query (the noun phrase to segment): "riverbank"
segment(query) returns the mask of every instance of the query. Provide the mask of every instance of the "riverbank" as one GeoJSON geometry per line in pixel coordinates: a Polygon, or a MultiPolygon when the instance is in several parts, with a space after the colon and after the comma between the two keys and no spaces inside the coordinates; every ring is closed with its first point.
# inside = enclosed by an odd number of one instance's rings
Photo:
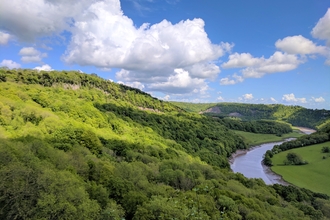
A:
{"type": "MultiPolygon", "coordinates": [[[[235,152],[228,158],[233,172],[240,172],[245,176],[249,178],[262,178],[266,184],[274,184],[276,183],[284,185],[291,185],[284,180],[281,176],[273,172],[270,167],[263,165],[262,161],[264,155],[267,150],[271,150],[274,145],[282,143],[286,141],[292,140],[294,138],[282,137],[276,137],[283,139],[278,141],[273,141],[257,145],[244,150],[238,150],[235,152]],[[236,166],[240,166],[240,168],[236,168],[236,166]],[[246,155],[250,153],[252,155],[246,155]],[[238,163],[238,157],[240,161],[238,163]]],[[[300,136],[303,135],[300,133],[309,134],[315,132],[315,130],[309,128],[299,127],[294,127],[299,130],[300,136]]],[[[251,134],[249,134],[244,136],[251,138],[251,134]]],[[[262,139],[267,141],[267,138],[262,139]]],[[[299,132],[295,132],[296,135],[299,132]]]]}
{"type": "Polygon", "coordinates": [[[284,140],[288,138],[297,138],[304,135],[297,127],[293,132],[281,135],[282,136],[278,136],[274,134],[262,134],[247,132],[241,131],[237,131],[233,130],[236,134],[240,135],[250,148],[266,143],[279,142],[284,140]]]}

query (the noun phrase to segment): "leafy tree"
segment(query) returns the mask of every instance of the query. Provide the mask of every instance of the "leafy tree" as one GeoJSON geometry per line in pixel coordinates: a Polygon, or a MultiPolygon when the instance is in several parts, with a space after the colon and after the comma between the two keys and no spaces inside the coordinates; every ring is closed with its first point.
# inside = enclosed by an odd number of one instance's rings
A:
{"type": "Polygon", "coordinates": [[[284,164],[289,165],[304,165],[308,163],[308,162],[303,160],[301,156],[295,153],[291,152],[287,154],[286,159],[284,162],[284,164]]]}

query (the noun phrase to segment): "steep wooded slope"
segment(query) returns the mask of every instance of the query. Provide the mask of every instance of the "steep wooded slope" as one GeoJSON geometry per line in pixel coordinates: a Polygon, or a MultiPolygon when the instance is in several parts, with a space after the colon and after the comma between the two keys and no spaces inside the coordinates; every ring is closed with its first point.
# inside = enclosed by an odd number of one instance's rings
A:
{"type": "Polygon", "coordinates": [[[143,92],[104,80],[94,75],[63,71],[39,72],[32,70],[14,70],[0,69],[0,219],[184,219],[320,219],[325,216],[329,217],[326,211],[330,203],[328,196],[293,187],[267,186],[260,179],[248,179],[239,174],[233,174],[228,168],[227,157],[237,149],[246,147],[242,139],[225,127],[219,120],[192,113],[188,113],[169,103],[158,100],[143,92]]]}

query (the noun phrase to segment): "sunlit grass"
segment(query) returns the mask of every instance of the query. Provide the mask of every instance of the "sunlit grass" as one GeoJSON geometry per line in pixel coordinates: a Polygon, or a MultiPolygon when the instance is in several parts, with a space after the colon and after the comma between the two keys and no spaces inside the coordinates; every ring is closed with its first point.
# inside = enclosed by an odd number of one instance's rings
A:
{"type": "Polygon", "coordinates": [[[254,146],[259,145],[264,143],[277,142],[281,141],[288,138],[295,138],[299,137],[303,135],[299,130],[295,130],[292,132],[287,134],[283,134],[283,135],[279,137],[274,134],[258,134],[249,132],[239,131],[233,130],[235,133],[241,136],[242,136],[246,143],[250,146],[254,146]]]}
{"type": "Polygon", "coordinates": [[[330,142],[325,142],[327,143],[318,144],[300,148],[293,149],[276,154],[272,159],[274,166],[270,168],[275,172],[283,177],[286,181],[295,185],[299,187],[306,188],[316,192],[326,193],[326,194],[330,195],[330,174],[329,170],[330,164],[330,154],[322,153],[321,149],[326,146],[330,146],[330,142]],[[309,163],[306,165],[296,166],[292,165],[288,166],[284,166],[283,162],[289,152],[293,152],[301,156],[303,160],[305,160],[309,163]]]}

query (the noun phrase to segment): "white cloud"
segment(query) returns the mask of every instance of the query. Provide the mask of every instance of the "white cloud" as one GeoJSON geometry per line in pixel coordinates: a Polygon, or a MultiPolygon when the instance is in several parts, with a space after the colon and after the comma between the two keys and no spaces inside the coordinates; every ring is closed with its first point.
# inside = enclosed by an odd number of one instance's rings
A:
{"type": "Polygon", "coordinates": [[[224,98],[221,96],[220,95],[217,99],[217,101],[224,101],[224,98]]]}
{"type": "MultiPolygon", "coordinates": [[[[71,29],[72,35],[72,39],[62,59],[69,64],[92,65],[101,68],[122,68],[116,75],[117,79],[126,83],[138,81],[145,84],[148,89],[165,91],[165,88],[170,88],[169,83],[175,83],[172,80],[174,70],[181,69],[187,72],[189,76],[190,82],[206,83],[204,79],[215,79],[220,72],[219,68],[214,62],[225,53],[230,51],[233,45],[228,43],[212,44],[204,29],[204,21],[201,19],[185,20],[174,24],[166,20],[160,22],[152,25],[144,24],[140,27],[134,26],[133,21],[124,15],[120,8],[120,4],[113,4],[109,1],[104,1],[91,4],[85,11],[98,16],[92,20],[82,16],[75,16],[75,27],[71,29]]],[[[176,82],[175,87],[177,92],[194,91],[194,88],[187,88],[185,84],[177,84],[176,82]],[[181,90],[178,88],[182,86],[181,90]]]]}
{"type": "Polygon", "coordinates": [[[201,94],[205,94],[205,92],[208,88],[206,82],[202,79],[195,78],[191,78],[188,72],[182,69],[175,69],[173,75],[169,76],[167,80],[164,82],[157,82],[149,84],[148,89],[160,91],[169,93],[173,94],[188,93],[192,93],[190,92],[201,94]]]}
{"type": "Polygon", "coordinates": [[[275,98],[271,97],[270,100],[273,102],[277,103],[277,100],[275,98]]]}
{"type": "Polygon", "coordinates": [[[248,67],[257,65],[261,62],[263,58],[254,58],[251,54],[247,53],[243,53],[239,54],[238,53],[234,53],[229,56],[229,61],[226,63],[222,64],[222,67],[225,68],[237,68],[248,67]]]}
{"type": "Polygon", "coordinates": [[[327,41],[327,45],[330,46],[330,9],[329,7],[325,15],[321,18],[313,29],[311,33],[313,37],[326,40],[327,41]]]}
{"type": "Polygon", "coordinates": [[[325,64],[330,66],[330,58],[326,60],[325,63],[325,64]]]}
{"type": "Polygon", "coordinates": [[[16,69],[21,68],[21,65],[20,64],[15,62],[11,60],[2,60],[0,64],[0,66],[4,67],[8,67],[10,69],[16,69]]]}
{"type": "MultiPolygon", "coordinates": [[[[324,55],[327,54],[327,48],[324,46],[318,46],[315,44],[310,40],[300,35],[296,35],[298,36],[289,36],[284,38],[284,39],[276,41],[275,46],[279,49],[290,54],[303,54],[301,55],[308,54],[320,54],[324,55]]],[[[329,29],[330,27],[330,22],[329,24],[329,29]]]]}
{"type": "Polygon", "coordinates": [[[11,37],[11,35],[7,33],[0,31],[0,45],[6,45],[10,39],[11,37]]]}
{"type": "Polygon", "coordinates": [[[288,54],[277,51],[267,59],[263,57],[257,58],[254,57],[250,54],[246,53],[238,54],[237,53],[229,56],[229,61],[221,66],[227,68],[240,68],[247,67],[241,70],[243,76],[237,76],[239,75],[233,76],[237,80],[229,80],[229,78],[225,78],[222,80],[222,84],[225,85],[231,84],[235,84],[239,82],[243,82],[245,78],[260,78],[267,74],[279,72],[284,72],[292,70],[298,67],[305,60],[299,59],[295,54],[288,54]]]}
{"type": "MultiPolygon", "coordinates": [[[[74,63],[82,65],[92,65],[100,67],[114,67],[121,68],[132,71],[156,71],[160,74],[164,74],[164,70],[177,68],[181,68],[201,63],[205,66],[210,65],[213,70],[215,65],[208,63],[224,54],[224,49],[219,45],[215,45],[210,42],[204,29],[204,21],[201,19],[188,20],[173,24],[166,20],[154,25],[143,24],[140,28],[136,28],[133,24],[132,20],[123,15],[118,5],[118,9],[112,5],[105,2],[97,2],[90,6],[88,10],[91,13],[97,14],[98,18],[88,21],[83,17],[77,17],[76,27],[72,31],[73,35],[70,45],[63,59],[68,63],[74,63]]],[[[215,74],[211,71],[212,76],[215,74]]]]}
{"type": "Polygon", "coordinates": [[[292,92],[291,94],[287,94],[283,95],[282,100],[288,102],[294,102],[307,103],[306,98],[296,98],[294,94],[292,92]]]}
{"type": "MultiPolygon", "coordinates": [[[[70,30],[70,25],[72,26],[73,22],[73,18],[79,14],[83,14],[84,16],[92,18],[96,16],[84,11],[84,9],[94,1],[90,0],[71,1],[59,0],[28,0],[30,1],[22,0],[2,0],[0,11],[0,28],[17,37],[19,41],[28,42],[34,42],[37,38],[59,34],[64,30],[70,30]]],[[[119,4],[119,1],[114,1],[113,4],[119,4]]]]}
{"type": "Polygon", "coordinates": [[[313,97],[311,98],[315,101],[313,102],[319,102],[317,103],[324,102],[325,102],[325,100],[322,96],[318,98],[313,97]]]}
{"type": "Polygon", "coordinates": [[[33,62],[41,62],[42,58],[47,57],[47,55],[46,53],[42,53],[34,48],[32,47],[24,47],[19,51],[19,55],[21,55],[21,61],[26,63],[33,62]]]}
{"type": "Polygon", "coordinates": [[[244,81],[244,78],[243,77],[238,75],[236,73],[231,77],[235,79],[230,79],[230,77],[227,77],[220,79],[220,85],[233,85],[244,81]]]}
{"type": "Polygon", "coordinates": [[[170,99],[170,95],[165,95],[167,96],[163,97],[163,100],[168,101],[170,99]]]}
{"type": "Polygon", "coordinates": [[[243,97],[245,100],[250,100],[254,98],[252,94],[244,94],[243,97]]]}
{"type": "Polygon", "coordinates": [[[139,82],[126,82],[118,81],[117,83],[129,86],[135,88],[142,90],[146,87],[141,83],[139,82]]]}
{"type": "Polygon", "coordinates": [[[16,69],[21,67],[21,65],[11,60],[8,60],[4,59],[0,64],[1,67],[8,67],[10,69],[16,69]]]}
{"type": "MultiPolygon", "coordinates": [[[[24,42],[33,42],[43,40],[40,44],[47,48],[45,37],[54,36],[65,41],[67,36],[70,36],[70,42],[61,59],[69,64],[76,64],[84,66],[94,66],[104,70],[112,68],[118,68],[123,70],[118,72],[117,79],[127,83],[140,82],[150,88],[159,88],[154,83],[166,83],[170,76],[172,76],[175,69],[185,69],[192,81],[201,80],[204,84],[206,79],[215,79],[220,72],[219,67],[215,64],[218,58],[231,51],[233,44],[227,43],[212,44],[204,28],[204,21],[200,19],[185,20],[174,24],[166,20],[151,25],[146,23],[137,28],[131,19],[124,15],[119,0],[83,0],[79,1],[51,0],[4,0],[5,2],[0,9],[0,28],[24,42]],[[65,31],[71,35],[64,35],[65,31]]],[[[47,54],[38,54],[21,57],[23,62],[39,62],[47,54]]],[[[187,91],[186,87],[181,91],[187,91]]]]}
{"type": "Polygon", "coordinates": [[[35,67],[34,69],[35,69],[39,71],[51,71],[54,69],[50,68],[52,67],[47,64],[44,65],[35,67]]]}
{"type": "Polygon", "coordinates": [[[203,78],[208,78],[215,79],[220,72],[220,70],[218,66],[214,64],[210,63],[199,63],[194,65],[193,65],[186,68],[189,72],[192,77],[203,78]]]}

